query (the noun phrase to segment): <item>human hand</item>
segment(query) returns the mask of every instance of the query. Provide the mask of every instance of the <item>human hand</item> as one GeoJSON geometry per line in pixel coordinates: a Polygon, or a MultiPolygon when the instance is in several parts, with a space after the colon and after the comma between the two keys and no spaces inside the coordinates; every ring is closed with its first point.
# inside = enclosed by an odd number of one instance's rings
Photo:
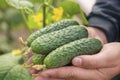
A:
{"type": "Polygon", "coordinates": [[[88,37],[93,38],[99,39],[102,43],[103,44],[107,43],[107,39],[105,33],[100,29],[92,27],[86,27],[88,31],[88,35],[89,33],[88,37]]]}
{"type": "Polygon", "coordinates": [[[37,80],[109,80],[115,76],[120,73],[120,43],[119,43],[115,42],[117,43],[112,43],[106,44],[104,45],[102,50],[97,54],[93,55],[85,55],[79,56],[74,58],[72,62],[74,66],[65,67],[53,69],[50,69],[39,73],[39,76],[34,79],[37,80]]]}
{"type": "MultiPolygon", "coordinates": [[[[91,27],[86,27],[87,31],[88,29],[88,34],[90,35],[87,35],[91,38],[94,38],[99,39],[102,43],[103,44],[107,43],[107,40],[105,35],[103,31],[97,28],[91,27]]],[[[32,59],[33,58],[30,58],[27,63],[30,64],[32,64],[32,61],[31,63],[32,59]]],[[[31,72],[30,73],[32,74],[32,72],[36,71],[33,69],[29,71],[31,72]]]]}
{"type": "MultiPolygon", "coordinates": [[[[92,27],[87,27],[87,29],[89,33],[89,37],[96,38],[102,41],[101,42],[104,44],[105,43],[107,42],[106,38],[103,32],[102,31],[96,28],[92,28],[92,27]]],[[[34,69],[32,69],[30,71],[31,74],[35,74],[35,73],[42,73],[34,69]]],[[[68,67],[65,67],[65,68],[68,68],[68,69],[70,68],[71,69],[74,68],[73,65],[72,68],[70,67],[69,68],[68,67]]],[[[30,62],[30,60],[28,62],[30,62]]],[[[64,67],[63,67],[64,68],[64,67]]],[[[39,79],[38,80],[39,80],[39,79]]],[[[41,80],[41,79],[40,79],[41,80]]],[[[53,79],[52,80],[53,80],[53,79]]]]}

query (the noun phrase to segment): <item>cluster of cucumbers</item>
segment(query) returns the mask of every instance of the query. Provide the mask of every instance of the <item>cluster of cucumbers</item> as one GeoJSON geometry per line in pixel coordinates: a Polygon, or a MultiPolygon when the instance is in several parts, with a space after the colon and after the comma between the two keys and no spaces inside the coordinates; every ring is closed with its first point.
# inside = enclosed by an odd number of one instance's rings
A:
{"type": "Polygon", "coordinates": [[[77,56],[82,55],[89,55],[94,54],[100,51],[102,47],[102,46],[101,42],[97,39],[92,38],[88,38],[88,32],[85,26],[79,24],[77,21],[69,19],[64,19],[66,20],[62,20],[44,28],[33,33],[27,38],[27,46],[30,47],[35,54],[33,57],[32,62],[35,65],[39,64],[41,65],[45,65],[47,69],[54,68],[62,67],[63,66],[67,66],[65,65],[70,64],[72,59],[77,56]]]}

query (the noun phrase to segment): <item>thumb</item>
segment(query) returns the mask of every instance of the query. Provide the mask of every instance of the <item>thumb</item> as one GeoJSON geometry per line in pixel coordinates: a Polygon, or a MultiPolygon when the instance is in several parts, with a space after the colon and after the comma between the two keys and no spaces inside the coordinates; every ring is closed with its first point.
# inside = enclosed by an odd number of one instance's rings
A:
{"type": "Polygon", "coordinates": [[[72,63],[74,66],[86,68],[99,68],[108,67],[109,65],[108,66],[108,61],[106,59],[105,55],[100,53],[93,55],[84,55],[76,57],[72,60],[72,63]]]}

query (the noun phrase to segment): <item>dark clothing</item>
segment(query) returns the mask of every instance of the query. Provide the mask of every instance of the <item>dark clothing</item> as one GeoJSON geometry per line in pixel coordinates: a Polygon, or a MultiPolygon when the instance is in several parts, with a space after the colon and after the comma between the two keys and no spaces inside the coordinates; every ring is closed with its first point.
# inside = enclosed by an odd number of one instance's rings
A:
{"type": "Polygon", "coordinates": [[[111,80],[120,80],[120,74],[118,75],[111,80]]]}
{"type": "MultiPolygon", "coordinates": [[[[89,22],[89,26],[94,27],[96,27],[104,31],[108,40],[108,42],[120,41],[120,0],[97,0],[96,4],[94,6],[92,11],[89,15],[88,18],[89,22]]],[[[120,76],[118,76],[120,75],[116,76],[113,80],[120,80],[120,76]]]]}
{"type": "Polygon", "coordinates": [[[120,0],[97,0],[96,4],[94,6],[92,11],[89,15],[88,18],[89,22],[89,26],[96,27],[102,29],[105,33],[107,37],[108,41],[108,42],[112,42],[120,40],[120,0]]]}

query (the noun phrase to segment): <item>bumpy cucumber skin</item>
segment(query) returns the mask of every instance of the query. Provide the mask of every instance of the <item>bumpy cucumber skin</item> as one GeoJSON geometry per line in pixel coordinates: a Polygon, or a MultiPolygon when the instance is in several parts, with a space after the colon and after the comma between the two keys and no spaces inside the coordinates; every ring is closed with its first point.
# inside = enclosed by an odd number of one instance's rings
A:
{"type": "Polygon", "coordinates": [[[34,54],[33,58],[32,59],[32,63],[35,65],[39,64],[43,64],[43,63],[45,56],[46,55],[38,54],[34,54]]]}
{"type": "Polygon", "coordinates": [[[53,32],[46,34],[45,34],[42,36],[38,38],[32,42],[31,47],[33,51],[34,52],[39,54],[43,54],[46,55],[57,48],[63,45],[72,41],[87,37],[88,37],[88,32],[86,28],[79,25],[75,25],[77,26],[71,26],[58,31],[53,32]]]}
{"type": "Polygon", "coordinates": [[[52,24],[51,25],[37,31],[31,34],[27,39],[27,44],[30,48],[32,42],[38,37],[44,34],[48,33],[62,29],[70,26],[71,25],[78,25],[80,24],[76,21],[71,19],[64,19],[66,20],[62,20],[56,23],[52,24]]]}
{"type": "Polygon", "coordinates": [[[53,51],[49,54],[47,56],[44,60],[44,64],[45,64],[47,68],[55,68],[64,66],[70,63],[73,58],[80,55],[89,55],[94,54],[100,51],[102,47],[102,46],[101,42],[97,39],[89,38],[83,38],[85,39],[77,40],[62,46],[53,51]]]}

